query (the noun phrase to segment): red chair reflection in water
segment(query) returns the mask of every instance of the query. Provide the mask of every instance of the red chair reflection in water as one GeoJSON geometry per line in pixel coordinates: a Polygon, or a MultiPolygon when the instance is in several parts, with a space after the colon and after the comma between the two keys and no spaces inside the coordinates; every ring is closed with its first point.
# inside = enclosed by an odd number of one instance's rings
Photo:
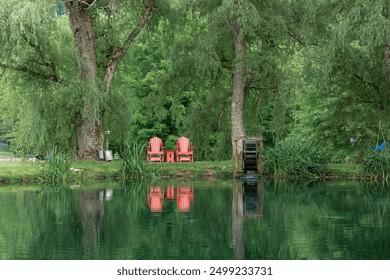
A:
{"type": "Polygon", "coordinates": [[[174,188],[173,186],[169,186],[168,188],[167,186],[167,199],[170,200],[174,200],[175,196],[174,198],[174,188]]]}
{"type": "Polygon", "coordinates": [[[193,187],[190,187],[187,186],[183,187],[177,187],[176,193],[177,192],[176,198],[176,202],[179,210],[181,212],[189,212],[191,205],[193,201],[193,187]]]}
{"type": "Polygon", "coordinates": [[[162,187],[160,186],[156,186],[152,187],[149,187],[148,196],[148,201],[149,207],[151,212],[161,212],[163,208],[164,198],[164,191],[162,187]]]}

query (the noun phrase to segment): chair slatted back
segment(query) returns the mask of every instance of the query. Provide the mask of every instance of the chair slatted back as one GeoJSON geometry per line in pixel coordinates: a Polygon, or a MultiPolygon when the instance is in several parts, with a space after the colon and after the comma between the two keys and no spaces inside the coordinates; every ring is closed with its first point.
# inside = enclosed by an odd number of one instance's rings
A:
{"type": "Polygon", "coordinates": [[[151,152],[159,152],[161,151],[162,141],[161,139],[157,137],[154,137],[150,139],[150,142],[151,152]]]}

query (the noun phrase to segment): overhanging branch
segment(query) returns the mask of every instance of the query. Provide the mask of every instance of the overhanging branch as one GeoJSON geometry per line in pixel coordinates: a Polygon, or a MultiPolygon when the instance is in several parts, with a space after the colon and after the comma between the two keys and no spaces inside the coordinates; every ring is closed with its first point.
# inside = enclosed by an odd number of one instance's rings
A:
{"type": "Polygon", "coordinates": [[[28,74],[32,76],[47,80],[48,80],[59,83],[63,81],[56,76],[57,75],[51,74],[47,74],[38,72],[27,67],[23,65],[12,65],[8,64],[0,63],[0,67],[2,68],[11,70],[28,74]]]}
{"type": "Polygon", "coordinates": [[[371,82],[369,82],[365,80],[364,79],[364,78],[356,74],[354,74],[355,77],[362,82],[367,85],[373,88],[376,92],[380,93],[380,89],[379,86],[378,86],[375,84],[371,82]]]}
{"type": "Polygon", "coordinates": [[[143,17],[141,18],[138,24],[129,35],[125,43],[125,48],[128,48],[130,45],[138,35],[142,29],[145,25],[149,18],[154,7],[154,0],[150,0],[148,4],[145,9],[143,17]]]}
{"type": "MultiPolygon", "coordinates": [[[[29,46],[33,48],[34,50],[38,55],[42,61],[41,62],[37,60],[33,59],[27,62],[33,62],[37,64],[42,67],[48,68],[50,72],[51,70],[51,74],[42,74],[43,76],[52,77],[51,80],[56,82],[60,82],[61,80],[58,75],[57,72],[56,65],[52,62],[48,61],[44,54],[44,52],[41,47],[41,46],[32,42],[27,38],[25,34],[20,33],[21,37],[22,36],[29,46]]],[[[27,70],[28,68],[24,66],[18,66],[15,68],[21,68],[25,67],[27,70]]],[[[40,73],[29,69],[30,71],[28,72],[40,73]]],[[[19,70],[14,69],[14,70],[19,71],[19,70]]]]}
{"type": "Polygon", "coordinates": [[[127,52],[130,47],[131,43],[133,42],[147,22],[153,10],[154,6],[154,0],[150,0],[144,11],[144,15],[140,20],[135,28],[131,32],[127,38],[122,48],[116,46],[112,46],[110,52],[110,56],[107,62],[104,79],[104,92],[108,93],[110,89],[111,82],[117,66],[121,60],[127,52]]]}

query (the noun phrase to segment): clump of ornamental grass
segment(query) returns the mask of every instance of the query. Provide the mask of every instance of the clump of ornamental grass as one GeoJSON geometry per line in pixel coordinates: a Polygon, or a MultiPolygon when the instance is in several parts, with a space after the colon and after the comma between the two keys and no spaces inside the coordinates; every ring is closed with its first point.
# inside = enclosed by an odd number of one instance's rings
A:
{"type": "Polygon", "coordinates": [[[153,169],[150,163],[146,162],[146,150],[145,145],[139,145],[138,143],[126,142],[123,146],[121,165],[121,176],[124,181],[128,179],[133,180],[142,180],[153,175],[153,169]]]}
{"type": "Polygon", "coordinates": [[[59,151],[55,148],[46,159],[42,161],[40,179],[44,182],[51,185],[60,186],[68,184],[69,182],[71,172],[70,168],[73,161],[73,156],[71,156],[69,152],[63,151],[59,151]]]}
{"type": "Polygon", "coordinates": [[[285,139],[279,142],[272,148],[264,150],[264,174],[276,179],[296,179],[317,178],[323,176],[325,168],[326,159],[319,146],[312,143],[304,142],[294,139],[285,139]]]}
{"type": "Polygon", "coordinates": [[[371,153],[364,157],[362,165],[363,171],[363,175],[373,180],[386,180],[389,178],[390,174],[390,154],[387,152],[378,152],[374,153],[371,153]]]}

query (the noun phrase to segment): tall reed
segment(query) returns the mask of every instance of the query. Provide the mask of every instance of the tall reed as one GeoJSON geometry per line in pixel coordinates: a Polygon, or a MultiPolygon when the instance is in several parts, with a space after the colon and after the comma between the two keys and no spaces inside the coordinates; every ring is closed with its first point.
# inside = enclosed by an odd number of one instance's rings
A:
{"type": "Polygon", "coordinates": [[[362,165],[363,171],[364,176],[368,177],[373,180],[386,180],[389,178],[390,174],[390,154],[386,152],[382,152],[378,153],[373,153],[368,155],[364,157],[362,165]]]}
{"type": "Polygon", "coordinates": [[[272,148],[265,150],[264,157],[264,174],[276,179],[297,179],[321,177],[324,173],[324,165],[326,161],[324,156],[319,147],[311,143],[306,143],[293,139],[286,139],[279,142],[272,148]]]}
{"type": "Polygon", "coordinates": [[[150,164],[146,160],[145,145],[140,145],[134,142],[126,142],[123,147],[122,155],[121,168],[121,175],[123,180],[129,179],[132,180],[142,180],[153,175],[153,169],[150,164]]]}
{"type": "Polygon", "coordinates": [[[43,161],[41,167],[41,174],[40,179],[44,182],[51,185],[65,185],[69,183],[70,174],[71,174],[70,168],[73,161],[73,157],[69,153],[65,151],[58,151],[55,148],[51,153],[51,155],[48,160],[43,161]]]}

